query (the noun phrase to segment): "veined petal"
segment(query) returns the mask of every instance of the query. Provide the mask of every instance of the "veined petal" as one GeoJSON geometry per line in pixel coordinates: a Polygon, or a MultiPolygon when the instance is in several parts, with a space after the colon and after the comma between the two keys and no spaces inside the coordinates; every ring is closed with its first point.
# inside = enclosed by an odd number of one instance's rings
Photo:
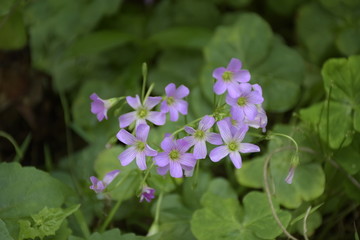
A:
{"type": "Polygon", "coordinates": [[[219,145],[223,144],[223,142],[220,134],[209,132],[207,133],[206,134],[206,140],[210,143],[214,145],[219,145]]]}
{"type": "Polygon", "coordinates": [[[233,98],[235,98],[239,97],[241,93],[240,84],[236,82],[230,82],[227,86],[228,94],[233,98]]]}
{"type": "Polygon", "coordinates": [[[192,135],[193,134],[197,131],[193,128],[188,126],[185,126],[184,129],[187,133],[192,135]]]}
{"type": "Polygon", "coordinates": [[[120,128],[124,128],[128,126],[134,121],[136,120],[136,112],[131,112],[124,114],[119,117],[119,122],[120,128]]]}
{"type": "Polygon", "coordinates": [[[165,175],[169,170],[169,165],[167,165],[163,167],[158,167],[157,170],[158,174],[161,175],[165,175]]]}
{"type": "Polygon", "coordinates": [[[226,143],[232,140],[232,134],[230,128],[230,127],[227,121],[223,120],[219,121],[218,120],[217,125],[218,127],[222,138],[224,141],[226,143]]]}
{"type": "Polygon", "coordinates": [[[190,91],[189,90],[186,86],[182,85],[180,85],[177,89],[175,93],[175,96],[174,97],[179,99],[182,98],[183,98],[189,95],[190,91]]]}
{"type": "Polygon", "coordinates": [[[143,142],[146,142],[150,128],[147,124],[141,124],[137,126],[136,131],[136,137],[143,142]]]}
{"type": "Polygon", "coordinates": [[[171,106],[173,107],[170,107],[170,120],[175,122],[177,121],[179,117],[178,111],[175,107],[171,106]]]}
{"type": "Polygon", "coordinates": [[[104,176],[103,181],[106,184],[104,185],[109,185],[116,177],[120,172],[120,170],[114,170],[108,173],[104,176]]]}
{"type": "Polygon", "coordinates": [[[197,140],[192,136],[187,136],[183,138],[184,140],[190,144],[190,147],[196,144],[197,140]]]}
{"type": "Polygon", "coordinates": [[[215,121],[214,117],[207,115],[205,116],[200,120],[199,125],[199,129],[205,131],[209,129],[214,125],[215,121]]]}
{"type": "Polygon", "coordinates": [[[243,126],[239,126],[234,134],[234,139],[236,139],[236,141],[241,142],[244,138],[249,128],[246,124],[241,125],[243,126]]]}
{"type": "Polygon", "coordinates": [[[155,156],[159,153],[157,151],[153,149],[148,145],[146,145],[145,148],[144,152],[146,156],[155,156]]]}
{"type": "Polygon", "coordinates": [[[194,147],[193,154],[196,159],[204,159],[206,157],[207,153],[207,149],[205,141],[198,141],[195,145],[194,147]]]}
{"type": "Polygon", "coordinates": [[[141,102],[139,97],[137,94],[135,97],[127,96],[126,99],[127,103],[134,109],[136,109],[141,106],[141,102]]]}
{"type": "Polygon", "coordinates": [[[244,107],[236,106],[232,106],[230,110],[230,114],[231,113],[233,119],[237,121],[243,121],[245,117],[244,111],[244,107]]]}
{"type": "Polygon", "coordinates": [[[97,184],[99,181],[95,176],[91,176],[90,178],[90,182],[91,181],[93,185],[97,185],[97,184]]]}
{"type": "Polygon", "coordinates": [[[186,115],[187,115],[188,111],[188,102],[184,101],[186,100],[179,99],[175,102],[174,106],[181,114],[186,115]]]}
{"type": "Polygon", "coordinates": [[[227,89],[227,85],[224,83],[222,79],[219,80],[215,83],[213,87],[213,91],[218,95],[219,95],[223,94],[226,90],[227,89]]]}
{"type": "Polygon", "coordinates": [[[240,86],[241,97],[242,96],[246,96],[251,92],[252,88],[251,84],[247,83],[242,83],[238,85],[240,86]]]}
{"type": "Polygon", "coordinates": [[[170,175],[175,178],[181,178],[183,175],[182,169],[180,163],[178,162],[170,161],[169,164],[170,171],[170,175]]]}
{"type": "Polygon", "coordinates": [[[253,104],[249,104],[245,105],[243,109],[244,109],[245,116],[250,120],[254,120],[258,112],[256,106],[253,104]]]}
{"type": "Polygon", "coordinates": [[[162,101],[161,104],[160,108],[161,112],[166,113],[170,111],[170,109],[166,101],[162,101]]]}
{"type": "Polygon", "coordinates": [[[166,95],[169,97],[174,97],[176,93],[176,85],[173,83],[169,83],[171,84],[168,84],[165,88],[166,95]]]}
{"type": "Polygon", "coordinates": [[[96,100],[100,99],[96,93],[94,93],[90,95],[90,99],[95,101],[96,100]]]}
{"type": "Polygon", "coordinates": [[[237,106],[237,98],[234,98],[229,95],[229,94],[225,97],[227,98],[225,99],[227,104],[231,106],[237,106]]]}
{"type": "Polygon", "coordinates": [[[226,70],[224,67],[218,67],[220,68],[216,68],[213,72],[212,75],[215,79],[220,80],[222,80],[222,76],[226,70]]]}
{"type": "Polygon", "coordinates": [[[241,143],[239,149],[240,147],[240,152],[245,153],[260,152],[260,148],[257,145],[249,143],[241,143]]]}
{"type": "Polygon", "coordinates": [[[191,139],[185,138],[180,139],[176,140],[177,150],[178,148],[179,152],[183,153],[187,152],[192,145],[191,139]]]}
{"type": "Polygon", "coordinates": [[[149,110],[150,110],[156,106],[158,104],[159,104],[162,99],[162,97],[148,97],[145,103],[144,104],[145,107],[149,110]]]}
{"type": "Polygon", "coordinates": [[[186,166],[192,168],[195,166],[197,160],[195,158],[193,154],[189,153],[186,153],[181,156],[181,158],[176,162],[179,162],[181,165],[186,166]]]}
{"type": "Polygon", "coordinates": [[[240,70],[242,66],[242,64],[240,60],[235,58],[232,58],[229,63],[227,67],[227,71],[228,70],[232,72],[235,72],[240,70]]]}
{"type": "Polygon", "coordinates": [[[253,91],[249,93],[247,97],[247,102],[253,104],[261,104],[264,100],[264,99],[260,93],[256,91],[253,91]]]}
{"type": "Polygon", "coordinates": [[[127,145],[132,145],[136,142],[136,138],[131,134],[127,131],[123,129],[122,129],[118,132],[117,137],[122,143],[123,143],[127,145]]]}
{"type": "Polygon", "coordinates": [[[240,154],[238,153],[240,152],[230,152],[230,156],[229,154],[231,160],[235,167],[236,168],[238,169],[242,167],[242,159],[240,154]]]}
{"type": "Polygon", "coordinates": [[[165,113],[160,112],[150,111],[147,118],[148,120],[156,125],[164,125],[166,121],[166,117],[165,113]]]}
{"type": "Polygon", "coordinates": [[[157,166],[162,167],[163,167],[169,164],[170,159],[169,158],[168,153],[165,152],[161,152],[159,153],[153,158],[157,166]]]}
{"type": "Polygon", "coordinates": [[[161,147],[164,151],[169,152],[173,149],[176,148],[176,143],[175,143],[173,138],[170,136],[168,136],[164,138],[161,143],[161,147]]]}
{"type": "Polygon", "coordinates": [[[122,166],[126,166],[131,163],[134,159],[137,153],[135,146],[132,146],[130,147],[121,153],[118,157],[118,158],[120,161],[122,166]]]}
{"type": "Polygon", "coordinates": [[[145,153],[137,153],[136,158],[136,163],[140,170],[144,170],[147,169],[146,162],[146,160],[145,153]]]}
{"type": "Polygon", "coordinates": [[[215,148],[210,152],[209,156],[211,160],[211,161],[216,162],[220,161],[222,159],[228,155],[229,153],[228,147],[226,146],[220,146],[215,148]]]}
{"type": "Polygon", "coordinates": [[[249,82],[251,78],[250,72],[246,70],[241,70],[233,74],[233,79],[238,82],[242,83],[249,82]]]}
{"type": "Polygon", "coordinates": [[[252,87],[254,91],[257,91],[261,96],[262,94],[262,87],[258,84],[253,84],[252,87]]]}

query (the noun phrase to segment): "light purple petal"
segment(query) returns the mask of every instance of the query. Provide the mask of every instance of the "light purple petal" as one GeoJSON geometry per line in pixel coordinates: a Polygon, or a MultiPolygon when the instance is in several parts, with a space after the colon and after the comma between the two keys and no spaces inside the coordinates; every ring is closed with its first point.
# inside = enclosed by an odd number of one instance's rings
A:
{"type": "Polygon", "coordinates": [[[177,89],[174,97],[178,99],[183,98],[189,95],[190,91],[189,90],[186,86],[182,85],[180,85],[177,89]]]}
{"type": "Polygon", "coordinates": [[[184,100],[180,99],[176,101],[174,105],[174,106],[181,114],[186,115],[187,115],[188,111],[188,103],[184,100]]]}
{"type": "Polygon", "coordinates": [[[172,161],[170,161],[169,164],[170,171],[170,175],[175,178],[181,178],[183,175],[182,169],[180,163],[172,161]]]}
{"type": "Polygon", "coordinates": [[[169,112],[170,109],[166,101],[162,101],[161,104],[160,108],[161,112],[165,113],[169,112]]]}
{"type": "Polygon", "coordinates": [[[174,107],[170,107],[170,120],[176,122],[178,120],[179,116],[177,109],[174,107]]]}
{"type": "Polygon", "coordinates": [[[197,140],[192,136],[187,136],[183,138],[185,141],[189,143],[190,147],[196,144],[197,140]]]}
{"type": "Polygon", "coordinates": [[[233,74],[233,77],[234,81],[242,83],[249,82],[251,78],[250,72],[246,70],[241,70],[233,74]]]}
{"type": "Polygon", "coordinates": [[[207,150],[205,141],[200,141],[196,143],[194,147],[193,153],[195,158],[198,159],[203,159],[205,158],[207,154],[207,150]]]}
{"type": "Polygon", "coordinates": [[[166,117],[165,113],[160,112],[150,111],[148,116],[147,118],[148,120],[156,125],[164,125],[166,121],[166,117]]]}
{"type": "Polygon", "coordinates": [[[286,178],[285,177],[285,182],[289,184],[292,184],[293,179],[295,171],[295,167],[291,167],[286,178]]]}
{"type": "Polygon", "coordinates": [[[94,93],[90,95],[90,99],[95,101],[96,100],[101,99],[101,97],[100,99],[96,93],[94,93]]]}
{"type": "Polygon", "coordinates": [[[218,67],[220,68],[216,68],[213,72],[212,75],[215,79],[220,80],[222,80],[222,76],[226,70],[224,67],[218,67]]]}
{"type": "Polygon", "coordinates": [[[118,158],[120,161],[122,166],[126,166],[131,163],[134,159],[137,153],[135,146],[132,146],[130,147],[121,153],[118,157],[118,158]]]}
{"type": "Polygon", "coordinates": [[[90,182],[91,181],[93,185],[97,185],[97,184],[99,181],[95,176],[91,176],[90,178],[90,182]]]}
{"type": "Polygon", "coordinates": [[[127,145],[132,145],[136,142],[136,138],[131,134],[127,131],[123,129],[122,129],[118,132],[117,137],[122,143],[123,143],[127,145]]]}
{"type": "Polygon", "coordinates": [[[184,168],[184,175],[187,177],[192,177],[193,175],[194,169],[196,168],[193,168],[190,170],[184,168]]]}
{"type": "Polygon", "coordinates": [[[140,170],[144,170],[147,169],[146,162],[146,160],[145,153],[138,153],[136,156],[136,163],[140,170]]]}
{"type": "Polygon", "coordinates": [[[255,105],[253,104],[248,104],[244,106],[244,112],[246,116],[249,120],[254,120],[258,112],[257,113],[257,109],[255,105]]]}
{"type": "Polygon", "coordinates": [[[240,96],[241,93],[240,84],[236,82],[230,82],[227,87],[228,93],[232,98],[236,98],[240,96]]]}
{"type": "Polygon", "coordinates": [[[192,145],[191,139],[187,138],[181,138],[183,139],[178,139],[176,142],[177,146],[177,150],[178,149],[180,153],[184,153],[187,152],[192,145]]]}
{"type": "Polygon", "coordinates": [[[119,117],[119,120],[120,128],[124,128],[128,126],[134,121],[136,120],[136,112],[131,112],[124,114],[119,117]]]}
{"type": "Polygon", "coordinates": [[[209,156],[211,160],[211,161],[216,162],[220,161],[222,159],[228,155],[229,153],[228,147],[226,146],[220,146],[215,148],[210,152],[209,156]]]}
{"type": "Polygon", "coordinates": [[[242,64],[240,60],[235,58],[232,58],[229,63],[227,67],[227,71],[228,70],[232,72],[235,72],[240,70],[242,66],[242,64]]]}
{"type": "Polygon", "coordinates": [[[109,185],[116,177],[120,172],[120,170],[114,170],[108,173],[104,176],[103,181],[106,184],[104,185],[109,185]]]}
{"type": "Polygon", "coordinates": [[[226,103],[231,106],[237,106],[237,98],[234,98],[232,97],[228,94],[226,97],[226,103]]]}
{"type": "Polygon", "coordinates": [[[192,135],[193,134],[197,131],[193,128],[188,126],[185,126],[184,129],[187,133],[192,135]]]}
{"type": "Polygon", "coordinates": [[[154,160],[157,166],[162,167],[163,167],[169,164],[170,159],[169,158],[168,154],[165,152],[161,152],[159,153],[154,158],[154,160]]]}
{"type": "Polygon", "coordinates": [[[181,158],[176,162],[179,162],[181,165],[186,166],[190,168],[192,168],[196,165],[196,161],[197,161],[194,156],[194,155],[190,153],[186,153],[181,156],[181,158]]]}
{"type": "Polygon", "coordinates": [[[137,94],[135,97],[127,96],[126,99],[127,103],[134,109],[136,109],[141,106],[141,102],[139,97],[137,94]]]}
{"type": "Polygon", "coordinates": [[[206,115],[206,116],[203,117],[199,123],[199,129],[205,131],[209,129],[214,125],[215,121],[214,117],[206,115]]]}
{"type": "Polygon", "coordinates": [[[150,110],[156,106],[158,104],[159,104],[162,99],[162,97],[148,97],[145,103],[144,104],[145,107],[149,110],[150,110]]]}
{"type": "Polygon", "coordinates": [[[136,137],[143,142],[146,142],[150,128],[147,124],[141,124],[137,126],[136,131],[136,137]]]}
{"type": "Polygon", "coordinates": [[[256,145],[249,143],[241,143],[240,146],[240,152],[245,153],[260,152],[260,148],[256,145]]]}
{"type": "Polygon", "coordinates": [[[219,95],[223,94],[226,90],[227,89],[227,85],[222,81],[224,80],[219,80],[214,84],[213,89],[213,91],[218,95],[219,95]]]}
{"type": "Polygon", "coordinates": [[[242,124],[244,125],[238,127],[237,129],[236,127],[236,132],[234,134],[234,139],[236,139],[236,141],[241,142],[244,138],[249,128],[246,124],[242,124]]]}
{"type": "Polygon", "coordinates": [[[231,160],[235,167],[236,168],[238,169],[242,167],[242,160],[240,155],[239,152],[230,152],[230,156],[229,154],[231,160]]]}
{"type": "Polygon", "coordinates": [[[103,112],[99,112],[97,115],[97,118],[99,122],[103,120],[104,118],[107,119],[107,117],[106,112],[102,113],[103,112]]]}
{"type": "Polygon", "coordinates": [[[214,145],[219,145],[223,144],[223,142],[220,134],[210,132],[206,134],[206,140],[210,143],[214,145]]]}
{"type": "Polygon", "coordinates": [[[251,91],[247,97],[247,102],[253,104],[261,104],[264,100],[264,99],[260,93],[256,91],[252,91],[252,93],[251,91]]]}
{"type": "Polygon", "coordinates": [[[169,152],[173,149],[176,148],[176,144],[171,136],[167,137],[166,137],[162,140],[161,145],[161,147],[164,151],[169,152]]]}
{"type": "Polygon", "coordinates": [[[252,87],[254,91],[257,91],[261,96],[262,94],[262,87],[258,84],[253,84],[252,87]]]}
{"type": "Polygon", "coordinates": [[[163,167],[158,167],[157,170],[158,174],[161,175],[165,175],[169,170],[169,165],[167,165],[163,167]]]}
{"type": "Polygon", "coordinates": [[[169,97],[174,97],[176,93],[176,85],[173,83],[169,83],[171,84],[168,84],[165,88],[166,95],[169,97]]]}
{"type": "Polygon", "coordinates": [[[223,120],[222,120],[218,122],[217,121],[217,125],[219,129],[221,136],[225,143],[227,143],[232,140],[232,134],[230,128],[230,127],[227,121],[223,120]]]}
{"type": "Polygon", "coordinates": [[[232,116],[233,119],[237,121],[243,121],[245,116],[244,111],[244,107],[236,106],[232,106],[230,110],[230,112],[232,116]]]}
{"type": "Polygon", "coordinates": [[[246,96],[251,92],[252,88],[251,84],[247,83],[241,83],[240,85],[239,83],[241,95],[239,96],[246,96]]]}
{"type": "Polygon", "coordinates": [[[157,151],[153,149],[148,145],[146,145],[145,148],[144,152],[146,156],[155,156],[159,153],[157,151]]]}

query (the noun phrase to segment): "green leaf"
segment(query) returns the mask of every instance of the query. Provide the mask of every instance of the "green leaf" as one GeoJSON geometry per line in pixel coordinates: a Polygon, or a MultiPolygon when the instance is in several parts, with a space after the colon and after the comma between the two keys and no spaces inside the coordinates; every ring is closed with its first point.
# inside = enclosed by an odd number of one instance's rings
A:
{"type": "Polygon", "coordinates": [[[356,111],[355,109],[354,116],[354,129],[359,132],[360,132],[360,111],[358,108],[356,111]]]}
{"type": "MultiPolygon", "coordinates": [[[[15,10],[12,12],[8,14],[10,15],[1,17],[1,8],[0,10],[0,49],[7,50],[13,50],[20,49],[24,47],[27,41],[26,32],[22,12],[18,10],[15,10]]],[[[3,4],[2,2],[1,5],[3,4]]]]}
{"type": "Polygon", "coordinates": [[[61,206],[65,201],[66,197],[72,194],[71,190],[68,187],[44,172],[31,167],[22,167],[16,163],[2,163],[0,166],[0,187],[2,190],[0,201],[0,217],[7,225],[9,232],[13,237],[17,237],[18,227],[17,220],[29,216],[38,212],[46,206],[49,208],[56,208],[61,206]]]}
{"type": "Polygon", "coordinates": [[[84,56],[88,56],[95,55],[101,52],[110,50],[116,47],[121,46],[131,41],[132,39],[131,35],[119,31],[109,30],[100,30],[102,31],[93,32],[81,37],[72,44],[67,51],[70,56],[77,56],[75,57],[84,56]]]}
{"type": "Polygon", "coordinates": [[[344,29],[339,35],[336,40],[336,44],[339,50],[346,55],[350,56],[356,54],[360,52],[360,47],[358,43],[360,39],[360,24],[359,22],[358,26],[354,26],[344,29]]]}
{"type": "Polygon", "coordinates": [[[75,205],[64,210],[60,208],[52,208],[44,207],[39,213],[31,215],[32,220],[19,220],[20,229],[19,238],[21,240],[31,238],[33,239],[38,237],[42,239],[47,236],[55,235],[56,231],[59,229],[66,217],[67,217],[79,209],[80,205],[75,205]]]}
{"type": "MultiPolygon", "coordinates": [[[[265,194],[258,192],[251,192],[243,198],[244,208],[241,208],[236,198],[224,198],[210,193],[203,197],[203,202],[204,208],[196,211],[193,216],[191,223],[192,230],[194,234],[199,240],[206,239],[219,239],[250,240],[271,239],[275,238],[281,234],[281,230],[272,216],[270,207],[265,194]]],[[[277,213],[281,221],[285,226],[289,223],[291,216],[288,212],[280,210],[278,206],[275,203],[275,208],[277,209],[277,213]]]]}
{"type": "Polygon", "coordinates": [[[236,177],[238,182],[242,185],[253,188],[262,188],[263,186],[263,171],[262,171],[264,163],[264,158],[262,157],[258,157],[256,158],[251,159],[253,160],[243,162],[242,168],[235,171],[236,177]]]}
{"type": "MultiPolygon", "coordinates": [[[[9,13],[15,1],[16,0],[3,0],[0,7],[0,17],[9,13]]],[[[1,19],[0,21],[1,23],[1,19]]]]}
{"type": "Polygon", "coordinates": [[[355,138],[350,146],[343,148],[335,152],[334,156],[333,157],[335,161],[351,175],[354,175],[360,171],[360,151],[359,153],[360,138],[358,137],[356,138],[355,138]]]}
{"type": "Polygon", "coordinates": [[[5,240],[14,240],[10,235],[8,231],[4,222],[0,219],[0,239],[5,240]]]}

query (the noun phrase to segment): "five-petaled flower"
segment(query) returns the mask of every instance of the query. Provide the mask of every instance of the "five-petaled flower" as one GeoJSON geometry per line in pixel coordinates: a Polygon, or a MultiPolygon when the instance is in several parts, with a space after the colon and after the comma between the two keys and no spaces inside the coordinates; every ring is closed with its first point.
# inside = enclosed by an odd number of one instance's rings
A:
{"type": "Polygon", "coordinates": [[[222,120],[217,123],[221,136],[224,141],[225,145],[220,146],[213,149],[209,154],[210,158],[213,162],[217,162],[229,155],[231,160],[236,168],[241,168],[242,164],[242,160],[241,156],[239,152],[244,153],[259,152],[260,148],[256,145],[249,143],[242,143],[243,138],[244,140],[245,135],[248,130],[248,126],[244,125],[238,128],[232,128],[229,124],[229,122],[225,120],[222,120]]]}
{"type": "Polygon", "coordinates": [[[206,115],[200,120],[198,129],[196,131],[194,128],[187,126],[184,128],[187,133],[192,135],[184,138],[190,142],[191,146],[195,145],[194,146],[193,154],[196,159],[203,159],[206,157],[207,153],[206,141],[210,142],[212,144],[216,145],[220,145],[222,144],[222,140],[220,134],[209,132],[210,128],[214,125],[215,121],[214,117],[206,115]]]}
{"type": "Polygon", "coordinates": [[[91,176],[90,179],[92,183],[92,184],[90,187],[90,189],[94,190],[96,193],[100,193],[104,191],[104,190],[115,178],[120,172],[120,170],[113,170],[105,175],[102,181],[97,179],[95,176],[91,176]]]}
{"type": "Polygon", "coordinates": [[[104,118],[107,119],[108,119],[107,114],[108,109],[112,106],[114,102],[113,99],[105,100],[101,99],[96,93],[92,93],[94,94],[91,94],[90,99],[92,100],[91,105],[91,112],[97,116],[98,121],[102,121],[104,118]]]}
{"type": "Polygon", "coordinates": [[[181,99],[189,95],[189,89],[183,85],[182,85],[177,88],[175,84],[173,83],[169,83],[165,88],[166,96],[164,100],[161,104],[161,112],[165,113],[169,112],[170,114],[170,120],[173,121],[177,121],[179,117],[179,112],[184,115],[187,115],[188,109],[188,104],[185,100],[181,99]]]}
{"type": "Polygon", "coordinates": [[[191,171],[194,167],[196,163],[196,159],[192,153],[187,153],[187,152],[191,146],[190,142],[184,139],[180,139],[176,140],[170,136],[166,136],[161,143],[161,148],[165,151],[159,153],[153,158],[158,168],[157,170],[160,175],[165,175],[169,170],[171,176],[177,178],[181,178],[183,175],[183,169],[187,171],[191,171]]]}
{"type": "Polygon", "coordinates": [[[160,97],[149,97],[145,100],[144,104],[142,104],[138,95],[134,97],[129,96],[125,98],[127,102],[135,111],[124,114],[119,117],[120,128],[124,128],[128,126],[133,122],[136,121],[136,126],[142,124],[146,124],[146,120],[148,120],[156,125],[164,125],[166,120],[165,113],[153,111],[149,111],[153,108],[158,104],[159,104],[162,98],[160,97]]]}
{"type": "Polygon", "coordinates": [[[155,198],[155,189],[149,187],[145,185],[142,190],[140,197],[140,202],[144,202],[142,201],[145,200],[148,202],[152,202],[150,201],[155,198]]]}
{"type": "Polygon", "coordinates": [[[130,145],[130,147],[121,153],[118,158],[123,166],[130,164],[136,157],[136,162],[140,170],[144,170],[147,168],[146,163],[146,156],[156,156],[158,152],[153,149],[146,143],[148,135],[150,128],[147,124],[140,124],[136,129],[136,137],[131,134],[126,130],[122,129],[118,132],[117,137],[120,141],[127,145],[130,145]]]}
{"type": "Polygon", "coordinates": [[[216,68],[213,72],[213,77],[218,81],[213,85],[213,90],[216,94],[221,95],[227,90],[230,96],[234,98],[239,97],[240,91],[240,83],[244,83],[250,81],[251,76],[248,70],[241,70],[242,64],[240,60],[235,58],[232,58],[226,69],[223,67],[216,68]]]}

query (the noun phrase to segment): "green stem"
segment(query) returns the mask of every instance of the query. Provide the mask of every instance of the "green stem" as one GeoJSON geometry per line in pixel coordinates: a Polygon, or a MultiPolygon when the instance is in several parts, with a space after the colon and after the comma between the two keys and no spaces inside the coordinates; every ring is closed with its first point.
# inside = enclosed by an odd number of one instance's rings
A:
{"type": "Polygon", "coordinates": [[[118,200],[114,207],[111,210],[109,214],[105,220],[105,221],[102,225],[99,230],[99,232],[104,232],[105,230],[108,226],[112,220],[115,214],[120,206],[122,202],[121,198],[120,200],[118,200]]]}
{"type": "Polygon", "coordinates": [[[141,99],[144,104],[145,100],[144,98],[145,96],[145,91],[147,79],[147,64],[145,63],[143,63],[142,66],[143,81],[142,90],[141,99]]]}
{"type": "Polygon", "coordinates": [[[160,208],[161,206],[164,193],[165,192],[161,192],[159,196],[159,200],[158,200],[156,208],[156,212],[154,222],[157,226],[159,222],[160,212],[160,208]]]}
{"type": "Polygon", "coordinates": [[[152,162],[151,166],[148,168],[142,181],[140,185],[140,190],[141,192],[142,188],[144,185],[148,176],[149,176],[151,170],[154,166],[155,162],[152,162]]]}
{"type": "MultiPolygon", "coordinates": [[[[174,136],[180,132],[183,131],[185,126],[175,131],[170,135],[173,136],[174,136]]],[[[200,118],[199,118],[187,124],[186,126],[189,126],[201,120],[203,117],[202,117],[200,118]]]]}
{"type": "Polygon", "coordinates": [[[82,232],[84,237],[86,238],[84,239],[88,239],[90,236],[90,231],[86,222],[85,223],[85,219],[82,213],[79,208],[79,210],[77,210],[74,214],[77,221],[80,226],[80,228],[82,232]]]}
{"type": "Polygon", "coordinates": [[[154,83],[152,83],[149,88],[144,98],[143,103],[144,104],[151,93],[154,87],[154,83]]]}
{"type": "Polygon", "coordinates": [[[200,159],[198,159],[196,164],[195,173],[194,180],[192,186],[194,190],[197,186],[198,182],[199,167],[200,163],[200,159]]]}
{"type": "Polygon", "coordinates": [[[303,222],[303,232],[305,240],[309,240],[307,234],[307,224],[306,224],[308,216],[309,216],[311,210],[311,206],[310,205],[306,212],[303,222]]]}
{"type": "Polygon", "coordinates": [[[329,117],[330,111],[330,98],[332,90],[332,83],[329,88],[329,92],[327,102],[327,120],[326,118],[327,124],[327,144],[330,146],[329,128],[329,124],[330,126],[329,122],[330,116],[329,117]]]}
{"type": "Polygon", "coordinates": [[[287,138],[293,142],[295,146],[296,152],[297,153],[299,152],[299,148],[297,142],[291,137],[285,134],[277,133],[273,133],[273,132],[269,134],[269,136],[273,135],[274,136],[279,136],[287,138]]]}
{"type": "Polygon", "coordinates": [[[7,133],[3,131],[0,131],[0,136],[1,136],[7,139],[13,146],[16,152],[16,156],[18,157],[19,161],[23,158],[23,154],[19,146],[16,142],[14,138],[10,135],[7,133]]]}

